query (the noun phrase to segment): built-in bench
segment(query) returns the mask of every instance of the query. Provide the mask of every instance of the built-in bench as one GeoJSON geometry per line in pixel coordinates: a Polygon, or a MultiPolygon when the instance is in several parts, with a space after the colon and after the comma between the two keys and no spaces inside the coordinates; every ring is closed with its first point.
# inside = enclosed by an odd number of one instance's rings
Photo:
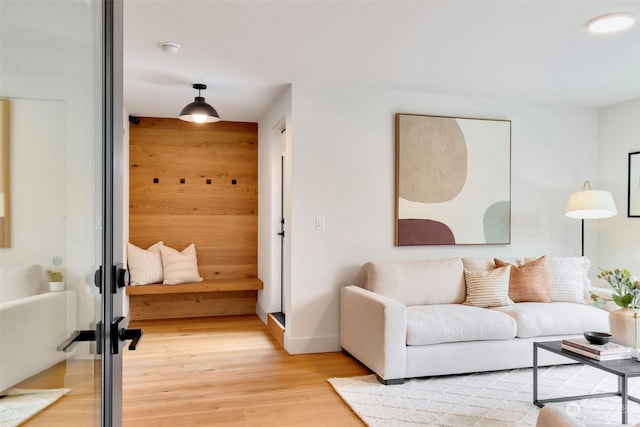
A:
{"type": "Polygon", "coordinates": [[[263,282],[257,278],[243,278],[241,279],[207,280],[200,282],[175,285],[166,285],[158,284],[139,286],[128,286],[125,293],[129,296],[130,314],[132,320],[142,320],[230,315],[255,314],[257,291],[263,289],[263,282]]]}

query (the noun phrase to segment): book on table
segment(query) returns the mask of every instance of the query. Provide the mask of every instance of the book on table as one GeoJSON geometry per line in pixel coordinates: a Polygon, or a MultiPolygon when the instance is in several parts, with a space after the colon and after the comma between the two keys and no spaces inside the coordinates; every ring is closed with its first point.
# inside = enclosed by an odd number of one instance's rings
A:
{"type": "Polygon", "coordinates": [[[562,340],[562,348],[575,353],[598,360],[609,360],[622,359],[631,357],[631,348],[611,342],[605,344],[599,345],[589,343],[585,338],[576,338],[574,339],[566,339],[562,340]]]}

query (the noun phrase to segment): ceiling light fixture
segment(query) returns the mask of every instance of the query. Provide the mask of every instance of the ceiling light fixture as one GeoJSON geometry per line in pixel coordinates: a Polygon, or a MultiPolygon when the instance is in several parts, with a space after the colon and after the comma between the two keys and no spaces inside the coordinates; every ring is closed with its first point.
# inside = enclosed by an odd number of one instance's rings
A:
{"type": "Polygon", "coordinates": [[[211,123],[220,121],[219,115],[215,109],[212,106],[205,102],[205,98],[200,96],[200,91],[208,87],[204,84],[196,83],[191,86],[198,91],[198,95],[193,102],[184,107],[180,113],[179,119],[186,121],[200,123],[211,123]]]}
{"type": "Polygon", "coordinates": [[[624,12],[620,12],[618,13],[613,13],[600,16],[595,18],[588,22],[587,26],[589,30],[594,33],[609,33],[621,31],[633,26],[635,22],[635,18],[632,13],[624,12]]]}

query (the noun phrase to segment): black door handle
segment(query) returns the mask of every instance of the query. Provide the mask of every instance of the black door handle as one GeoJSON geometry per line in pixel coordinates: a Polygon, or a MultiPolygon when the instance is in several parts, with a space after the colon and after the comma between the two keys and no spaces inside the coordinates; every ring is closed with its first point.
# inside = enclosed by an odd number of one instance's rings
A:
{"type": "Polygon", "coordinates": [[[133,351],[136,350],[137,345],[139,342],[143,334],[143,329],[121,329],[119,335],[120,340],[123,341],[131,340],[130,345],[129,343],[128,349],[133,351]]]}
{"type": "Polygon", "coordinates": [[[96,330],[77,330],[72,333],[69,338],[57,347],[57,351],[70,352],[71,348],[76,342],[87,341],[96,341],[96,330]]]}
{"type": "Polygon", "coordinates": [[[112,354],[118,354],[121,349],[121,343],[131,339],[131,342],[127,349],[131,350],[136,350],[138,344],[143,334],[143,329],[129,329],[120,327],[120,323],[125,320],[125,317],[118,317],[113,320],[111,328],[111,340],[112,354]]]}
{"type": "Polygon", "coordinates": [[[90,341],[97,341],[97,354],[102,354],[102,344],[101,339],[97,339],[100,337],[102,322],[98,322],[95,330],[78,330],[73,332],[68,339],[67,339],[57,347],[58,352],[59,351],[67,352],[71,351],[71,347],[77,342],[90,341]]]}

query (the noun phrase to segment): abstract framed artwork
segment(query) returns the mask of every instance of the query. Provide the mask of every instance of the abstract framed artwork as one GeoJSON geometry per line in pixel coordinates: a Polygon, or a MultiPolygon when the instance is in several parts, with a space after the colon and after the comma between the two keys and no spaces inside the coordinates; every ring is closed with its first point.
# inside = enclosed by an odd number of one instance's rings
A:
{"type": "Polygon", "coordinates": [[[0,248],[10,248],[10,203],[9,170],[9,125],[10,101],[7,99],[0,99],[0,248]]]}
{"type": "Polygon", "coordinates": [[[627,217],[640,217],[640,152],[632,152],[628,154],[628,192],[627,217]]]}
{"type": "Polygon", "coordinates": [[[396,114],[396,195],[395,246],[487,244],[510,244],[511,151],[511,121],[408,114],[396,114]]]}

